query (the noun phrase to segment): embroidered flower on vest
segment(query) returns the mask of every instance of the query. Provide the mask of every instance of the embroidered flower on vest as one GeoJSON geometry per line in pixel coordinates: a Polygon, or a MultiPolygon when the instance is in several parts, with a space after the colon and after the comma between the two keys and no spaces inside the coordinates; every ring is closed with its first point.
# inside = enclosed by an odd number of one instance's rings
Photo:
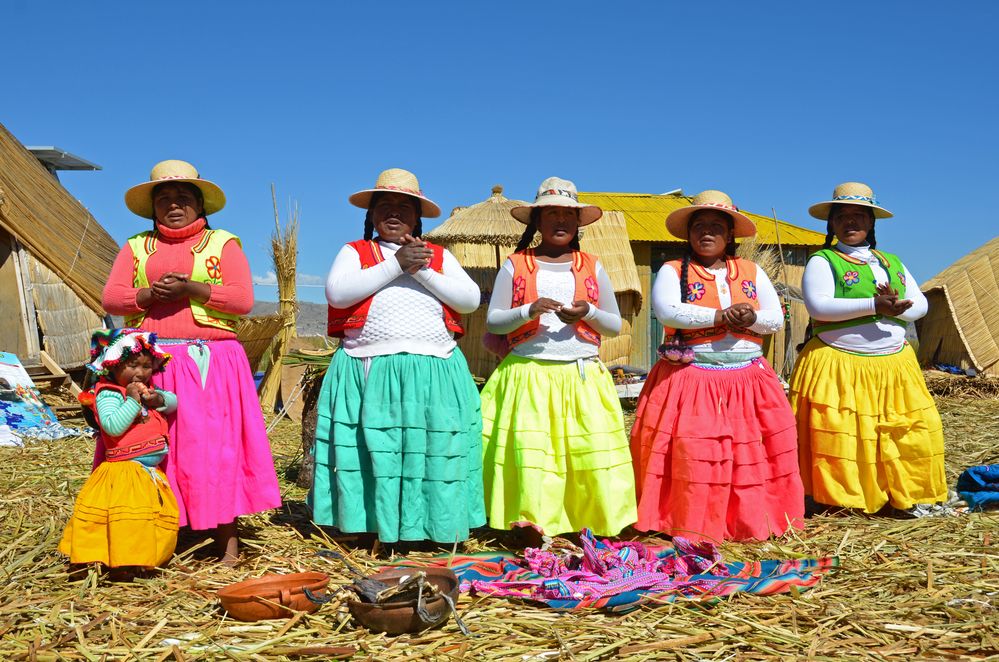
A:
{"type": "Polygon", "coordinates": [[[217,281],[221,282],[222,274],[221,262],[217,256],[211,256],[205,259],[205,264],[209,277],[217,281]]]}
{"type": "Polygon", "coordinates": [[[512,306],[518,306],[523,305],[526,291],[526,280],[524,276],[519,276],[514,279],[513,285],[512,306]]]}
{"type": "Polygon", "coordinates": [[[757,298],[757,294],[756,287],[754,282],[750,280],[743,280],[741,284],[742,290],[747,297],[752,300],[757,298]]]}
{"type": "Polygon", "coordinates": [[[584,283],[588,299],[591,303],[597,303],[599,300],[599,286],[595,278],[590,276],[585,279],[584,283]]]}
{"type": "Polygon", "coordinates": [[[699,282],[689,283],[688,286],[687,301],[692,302],[702,299],[705,293],[705,287],[703,283],[699,282]]]}
{"type": "Polygon", "coordinates": [[[845,285],[850,286],[860,283],[860,276],[858,272],[852,270],[844,273],[843,276],[843,280],[845,285]]]}

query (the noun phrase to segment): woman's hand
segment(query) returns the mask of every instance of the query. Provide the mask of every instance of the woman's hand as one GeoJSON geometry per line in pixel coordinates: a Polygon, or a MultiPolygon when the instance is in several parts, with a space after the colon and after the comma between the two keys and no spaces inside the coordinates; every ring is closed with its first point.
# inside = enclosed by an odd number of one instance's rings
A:
{"type": "Polygon", "coordinates": [[[726,324],[735,328],[747,328],[754,324],[757,316],[755,310],[748,303],[738,303],[731,306],[723,312],[726,324]]]}
{"type": "Polygon", "coordinates": [[[877,295],[874,298],[875,308],[875,312],[880,315],[888,317],[898,317],[911,307],[914,303],[910,300],[899,300],[897,291],[887,283],[876,286],[877,295]]]}
{"type": "Polygon", "coordinates": [[[414,274],[418,271],[429,266],[433,253],[431,249],[426,246],[425,242],[406,233],[401,239],[402,247],[396,252],[395,256],[401,267],[405,273],[414,274]]]}
{"type": "MultiPolygon", "coordinates": [[[[154,300],[161,302],[170,302],[185,299],[194,299],[200,302],[206,302],[211,296],[210,285],[200,282],[190,281],[188,274],[168,272],[152,284],[150,289],[154,300]]],[[[141,301],[136,300],[141,306],[141,301]]]]}
{"type": "Polygon", "coordinates": [[[542,314],[552,312],[557,313],[563,309],[563,304],[552,299],[543,297],[538,299],[530,305],[529,312],[531,319],[536,319],[542,315],[542,314]]]}
{"type": "Polygon", "coordinates": [[[589,311],[589,303],[584,300],[573,301],[572,306],[563,306],[555,313],[564,324],[574,324],[584,317],[589,311]]]}

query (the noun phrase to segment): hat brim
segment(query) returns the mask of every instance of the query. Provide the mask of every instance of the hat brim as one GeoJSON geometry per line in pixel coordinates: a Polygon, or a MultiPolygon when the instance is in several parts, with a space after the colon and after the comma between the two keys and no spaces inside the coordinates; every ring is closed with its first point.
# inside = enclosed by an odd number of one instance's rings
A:
{"type": "Polygon", "coordinates": [[[226,199],[224,193],[220,187],[208,180],[193,178],[171,178],[144,182],[128,189],[125,194],[125,203],[128,209],[138,216],[149,219],[154,219],[154,211],[152,197],[152,191],[157,185],[171,183],[187,183],[196,186],[202,193],[205,215],[211,215],[221,210],[226,205],[226,199]]]}
{"type": "Polygon", "coordinates": [[[873,209],[875,218],[880,219],[890,218],[894,215],[889,211],[879,206],[864,201],[840,200],[835,201],[827,201],[818,203],[809,207],[809,214],[813,217],[820,220],[828,220],[832,205],[836,204],[861,206],[873,209]]]}
{"type": "Polygon", "coordinates": [[[689,218],[695,212],[702,209],[714,211],[725,214],[733,219],[733,233],[735,238],[750,237],[756,235],[757,231],[755,223],[742,213],[732,211],[711,205],[692,205],[673,211],[667,216],[666,223],[667,230],[674,236],[687,241],[688,235],[689,218]]]}
{"type": "Polygon", "coordinates": [[[582,227],[590,224],[598,220],[602,217],[603,211],[600,207],[576,202],[569,199],[552,196],[552,198],[542,203],[535,203],[530,205],[515,207],[510,210],[511,215],[518,221],[526,225],[530,222],[530,214],[533,209],[552,206],[557,207],[564,207],[575,208],[579,210],[579,226],[582,227]]]}
{"type": "Polygon", "coordinates": [[[373,188],[360,191],[355,193],[348,198],[349,202],[355,206],[364,209],[369,209],[371,197],[375,193],[396,193],[406,195],[412,197],[421,201],[421,217],[426,218],[435,218],[441,216],[441,209],[437,204],[424,196],[415,194],[411,192],[398,189],[380,188],[373,188]]]}

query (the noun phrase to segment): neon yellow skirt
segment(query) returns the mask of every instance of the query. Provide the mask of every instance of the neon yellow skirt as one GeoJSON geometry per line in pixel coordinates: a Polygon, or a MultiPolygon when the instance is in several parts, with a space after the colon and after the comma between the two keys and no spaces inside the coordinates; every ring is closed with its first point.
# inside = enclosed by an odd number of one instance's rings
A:
{"type": "Polygon", "coordinates": [[[585,362],[585,381],[576,363],[531,360],[510,354],[497,369],[482,390],[483,444],[483,474],[489,526],[503,530],[518,522],[530,522],[542,528],[549,536],[589,527],[596,535],[614,535],[637,520],[635,484],[628,435],[615,386],[607,368],[597,361],[585,362]]]}
{"type": "Polygon", "coordinates": [[[158,468],[146,468],[136,461],[102,462],[85,482],[76,500],[72,517],[67,525],[58,550],[69,556],[71,563],[89,563],[98,562],[110,567],[136,566],[157,567],[167,562],[175,550],[178,531],[178,505],[164,472],[158,468]]]}
{"type": "Polygon", "coordinates": [[[820,503],[860,509],[869,513],[877,512],[887,503],[902,510],[920,503],[932,503],[947,500],[947,487],[944,468],[944,441],[941,418],[927,389],[914,352],[907,344],[900,353],[882,356],[855,355],[835,349],[813,337],[798,358],[790,386],[790,396],[797,423],[800,469],[805,492],[820,503]]]}

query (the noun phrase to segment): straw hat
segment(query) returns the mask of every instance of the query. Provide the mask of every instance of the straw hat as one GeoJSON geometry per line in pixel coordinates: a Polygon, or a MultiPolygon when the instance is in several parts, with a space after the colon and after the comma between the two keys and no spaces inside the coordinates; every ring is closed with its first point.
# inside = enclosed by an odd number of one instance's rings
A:
{"type": "Polygon", "coordinates": [[[872,208],[875,218],[891,218],[893,214],[879,205],[871,188],[863,183],[855,182],[845,182],[836,187],[831,200],[812,205],[809,209],[810,216],[822,220],[828,220],[832,204],[850,204],[872,208]]]}
{"type": "Polygon", "coordinates": [[[348,198],[350,203],[363,209],[368,209],[372,195],[377,192],[390,192],[399,193],[411,196],[421,201],[422,217],[433,218],[440,216],[441,212],[440,207],[424,196],[419,184],[418,180],[414,174],[406,170],[397,168],[391,168],[380,173],[373,188],[363,190],[353,194],[348,198]]]}
{"type": "Polygon", "coordinates": [[[594,222],[602,216],[602,208],[592,205],[587,205],[579,202],[577,190],[575,184],[571,181],[556,177],[549,177],[543,181],[539,187],[534,203],[529,205],[514,207],[510,213],[519,221],[525,224],[529,223],[531,210],[538,207],[553,206],[579,208],[579,227],[584,226],[594,222]]]}
{"type": "Polygon", "coordinates": [[[204,212],[206,216],[219,211],[225,206],[226,200],[222,189],[212,182],[200,178],[198,171],[192,164],[181,160],[164,160],[154,166],[150,175],[150,181],[131,187],[125,194],[125,203],[129,210],[142,218],[154,218],[152,198],[152,189],[159,184],[169,182],[173,183],[184,182],[196,186],[202,193],[204,201],[204,212]]]}
{"type": "Polygon", "coordinates": [[[734,220],[734,237],[750,237],[756,234],[756,227],[752,220],[740,212],[727,194],[716,190],[707,190],[699,193],[692,199],[692,204],[673,211],[668,216],[666,220],[666,227],[671,234],[682,239],[687,239],[689,218],[693,213],[701,209],[705,209],[717,211],[727,214],[734,220]]]}

